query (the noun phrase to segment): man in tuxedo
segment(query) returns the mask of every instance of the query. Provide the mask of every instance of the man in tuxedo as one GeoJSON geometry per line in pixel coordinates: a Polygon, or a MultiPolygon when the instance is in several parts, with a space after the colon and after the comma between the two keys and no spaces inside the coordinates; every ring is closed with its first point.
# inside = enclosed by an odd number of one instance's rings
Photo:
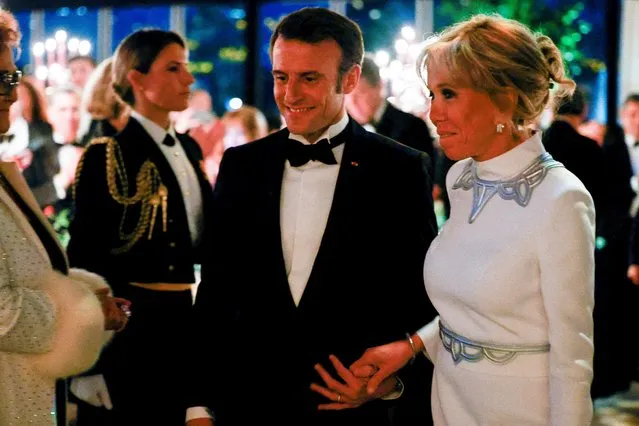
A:
{"type": "Polygon", "coordinates": [[[593,198],[597,211],[601,211],[604,186],[602,169],[603,163],[603,151],[596,141],[580,134],[577,130],[586,118],[588,110],[586,100],[582,91],[577,87],[572,97],[562,100],[557,111],[555,118],[547,130],[543,132],[543,142],[548,152],[552,155],[554,159],[560,162],[580,179],[593,198]]]}
{"type": "Polygon", "coordinates": [[[288,127],[253,143],[228,149],[223,158],[214,194],[214,211],[207,258],[195,304],[193,328],[193,367],[187,425],[243,426],[274,422],[279,425],[321,426],[426,424],[432,422],[428,403],[432,370],[428,362],[417,361],[388,382],[375,400],[358,400],[355,394],[366,398],[363,380],[355,378],[345,369],[332,370],[328,355],[334,355],[348,367],[370,346],[406,336],[436,315],[423,286],[423,259],[436,230],[428,171],[429,156],[366,130],[346,115],[344,98],[357,85],[363,53],[362,33],[355,23],[325,8],[304,8],[283,18],[270,39],[275,99],[288,127]],[[321,395],[310,390],[312,383],[325,385],[317,370],[322,369],[341,380],[345,393],[321,395]],[[325,402],[355,408],[338,411],[318,410],[325,402]]]}
{"type": "Polygon", "coordinates": [[[632,186],[633,176],[639,175],[639,144],[635,145],[635,140],[639,140],[639,129],[632,130],[633,116],[639,121],[639,94],[631,94],[625,100],[621,108],[622,128],[615,123],[608,125],[603,145],[604,157],[604,186],[603,208],[597,210],[599,231],[600,247],[596,254],[596,275],[594,321],[595,327],[595,341],[594,376],[591,393],[593,398],[606,397],[628,389],[636,369],[637,359],[634,339],[628,342],[633,347],[620,353],[618,349],[618,342],[627,338],[618,324],[634,324],[637,316],[633,314],[639,295],[627,276],[630,272],[628,243],[631,233],[633,218],[632,207],[636,194],[632,186]]]}
{"type": "Polygon", "coordinates": [[[434,160],[433,138],[425,122],[421,119],[411,114],[400,110],[386,100],[385,91],[378,67],[370,56],[365,56],[362,63],[361,77],[358,84],[352,92],[346,96],[346,104],[349,115],[361,125],[369,130],[393,139],[403,144],[427,153],[434,160]]]}

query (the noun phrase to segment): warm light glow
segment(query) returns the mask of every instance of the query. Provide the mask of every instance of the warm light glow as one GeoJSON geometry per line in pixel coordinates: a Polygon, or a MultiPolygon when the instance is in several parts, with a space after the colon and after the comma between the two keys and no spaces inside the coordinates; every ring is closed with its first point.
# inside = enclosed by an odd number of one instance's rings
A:
{"type": "Polygon", "coordinates": [[[40,65],[42,66],[37,67],[35,71],[35,75],[37,79],[43,81],[47,79],[48,75],[48,68],[44,65],[40,65]]]}
{"type": "Polygon", "coordinates": [[[380,50],[375,54],[375,58],[374,60],[377,66],[381,68],[385,67],[389,64],[390,60],[390,56],[388,52],[384,50],[380,50]]]}
{"type": "Polygon", "coordinates": [[[229,106],[232,110],[236,110],[242,107],[243,106],[243,102],[242,99],[236,97],[229,100],[229,106]]]}
{"type": "Polygon", "coordinates": [[[52,38],[50,38],[46,40],[45,45],[46,50],[50,52],[55,50],[57,45],[56,40],[52,38]]]}
{"type": "Polygon", "coordinates": [[[66,41],[67,37],[67,32],[63,30],[58,30],[55,34],[55,40],[59,43],[63,43],[66,41]]]}
{"type": "Polygon", "coordinates": [[[43,42],[35,42],[32,48],[33,55],[36,57],[42,57],[44,54],[45,50],[45,46],[43,42]]]}
{"type": "Polygon", "coordinates": [[[416,37],[416,34],[414,29],[410,26],[404,26],[401,30],[401,34],[404,39],[410,42],[414,41],[416,37]]]}
{"type": "Polygon", "coordinates": [[[91,47],[92,49],[91,43],[87,40],[83,40],[79,42],[78,51],[79,55],[88,55],[91,51],[91,47]]]}
{"type": "Polygon", "coordinates": [[[394,46],[397,53],[401,55],[405,54],[408,50],[409,46],[407,41],[403,39],[397,39],[394,46]]]}
{"type": "Polygon", "coordinates": [[[80,42],[77,38],[73,37],[74,38],[70,38],[67,44],[68,51],[75,52],[79,49],[78,48],[80,42]]]}

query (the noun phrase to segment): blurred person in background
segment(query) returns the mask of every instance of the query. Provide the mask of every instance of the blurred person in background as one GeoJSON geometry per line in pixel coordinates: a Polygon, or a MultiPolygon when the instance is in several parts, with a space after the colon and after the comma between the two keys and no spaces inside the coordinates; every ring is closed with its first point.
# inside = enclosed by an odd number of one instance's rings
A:
{"type": "Polygon", "coordinates": [[[582,135],[578,131],[579,127],[584,121],[588,114],[588,106],[584,93],[577,87],[572,96],[567,97],[558,101],[559,105],[551,124],[542,134],[542,139],[545,147],[555,160],[561,162],[564,166],[578,177],[592,196],[597,212],[603,212],[604,175],[602,170],[604,165],[603,150],[594,140],[582,135]]]}
{"type": "Polygon", "coordinates": [[[639,343],[636,339],[627,339],[626,327],[633,329],[639,328],[635,311],[639,298],[639,289],[632,283],[634,273],[632,265],[639,263],[629,243],[633,229],[633,219],[639,210],[637,199],[639,167],[639,145],[634,142],[639,139],[639,94],[629,94],[624,100],[620,108],[621,126],[611,119],[607,126],[603,142],[604,158],[603,174],[605,181],[604,208],[597,212],[600,228],[597,255],[597,277],[595,315],[596,339],[594,378],[592,388],[592,398],[606,398],[629,389],[632,380],[636,377],[639,343]],[[629,350],[619,351],[618,345],[620,341],[625,342],[629,350]]]}
{"type": "MultiPolygon", "coordinates": [[[[65,394],[55,394],[56,380],[86,370],[94,363],[113,331],[126,326],[128,304],[125,300],[111,298],[108,286],[101,277],[83,270],[70,269],[64,252],[15,163],[1,161],[0,169],[0,273],[0,424],[4,426],[21,426],[28,424],[39,426],[53,426],[58,415],[63,422],[66,413],[55,409],[64,410],[65,394]]],[[[14,64],[13,50],[19,47],[20,34],[15,18],[8,11],[0,10],[0,135],[10,129],[9,108],[17,99],[16,89],[21,75],[14,64]]]]}
{"type": "Polygon", "coordinates": [[[380,75],[379,67],[375,63],[373,57],[365,56],[362,65],[362,73],[357,87],[346,98],[347,111],[358,123],[369,130],[390,138],[410,147],[427,153],[431,159],[431,177],[434,157],[433,137],[430,133],[427,125],[423,120],[392,105],[386,98],[386,91],[380,75]]]}
{"type": "Polygon", "coordinates": [[[79,130],[79,134],[78,138],[80,145],[85,146],[94,138],[105,136],[113,136],[125,127],[129,118],[130,107],[122,101],[115,93],[112,86],[112,68],[113,58],[111,57],[101,62],[92,73],[87,82],[82,95],[81,104],[81,110],[87,113],[90,119],[83,129],[79,130]]]}
{"type": "Polygon", "coordinates": [[[584,136],[596,141],[599,146],[603,146],[603,142],[606,130],[606,126],[593,119],[584,122],[577,128],[578,132],[584,136]]]}
{"type": "Polygon", "coordinates": [[[73,86],[56,86],[53,90],[48,99],[48,113],[53,130],[53,138],[55,143],[59,145],[72,144],[79,144],[77,139],[80,122],[80,94],[73,86]]]}
{"type": "Polygon", "coordinates": [[[49,101],[48,112],[53,130],[53,138],[57,151],[57,157],[60,168],[65,167],[65,170],[61,170],[54,178],[54,183],[58,198],[63,201],[67,196],[70,184],[69,179],[73,174],[77,166],[73,159],[79,159],[80,155],[83,150],[78,140],[78,133],[80,125],[80,95],[76,88],[69,86],[59,86],[54,88],[53,92],[49,96],[49,101]]]}
{"type": "Polygon", "coordinates": [[[226,112],[222,118],[225,128],[224,145],[224,149],[235,146],[238,146],[264,137],[268,135],[268,124],[264,115],[259,109],[251,106],[243,106],[238,109],[226,112]]]}
{"type": "Polygon", "coordinates": [[[17,88],[18,101],[11,106],[10,114],[11,118],[11,126],[7,134],[12,138],[12,144],[23,153],[17,156],[23,172],[24,177],[32,191],[41,208],[55,203],[58,198],[54,183],[54,176],[59,172],[59,164],[56,145],[53,141],[53,130],[48,121],[45,97],[36,82],[31,77],[24,77],[17,88]]]}
{"type": "Polygon", "coordinates": [[[92,57],[85,55],[77,55],[70,58],[67,63],[67,66],[69,70],[69,77],[70,83],[79,91],[82,93],[91,74],[96,67],[96,62],[92,57]]]}
{"type": "MultiPolygon", "coordinates": [[[[259,109],[251,106],[243,106],[238,109],[226,112],[220,121],[223,126],[224,134],[222,140],[218,139],[212,150],[205,156],[204,169],[211,184],[215,183],[224,151],[230,147],[239,146],[252,141],[259,139],[268,135],[268,124],[265,117],[259,109]]],[[[199,131],[195,130],[190,133],[197,135],[199,131]]]]}

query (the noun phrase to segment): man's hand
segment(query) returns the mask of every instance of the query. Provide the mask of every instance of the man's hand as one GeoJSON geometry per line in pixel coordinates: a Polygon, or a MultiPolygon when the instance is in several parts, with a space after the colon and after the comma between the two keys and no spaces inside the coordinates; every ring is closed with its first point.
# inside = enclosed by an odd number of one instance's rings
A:
{"type": "Polygon", "coordinates": [[[367,392],[368,377],[358,377],[346,368],[333,354],[328,357],[343,382],[336,380],[319,364],[314,367],[323,380],[326,386],[322,386],[315,383],[310,384],[312,390],[322,395],[332,402],[318,405],[318,410],[341,410],[358,407],[371,400],[380,398],[386,395],[394,389],[396,382],[395,376],[390,377],[386,380],[372,393],[367,392]]]}
{"type": "Polygon", "coordinates": [[[635,264],[633,264],[628,267],[627,274],[627,276],[634,285],[639,285],[639,265],[635,264]]]}

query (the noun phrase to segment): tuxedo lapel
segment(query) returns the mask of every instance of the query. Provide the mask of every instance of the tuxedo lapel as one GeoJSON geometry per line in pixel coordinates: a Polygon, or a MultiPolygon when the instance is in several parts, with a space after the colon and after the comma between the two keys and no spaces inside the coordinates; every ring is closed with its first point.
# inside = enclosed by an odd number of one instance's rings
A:
{"type": "Polygon", "coordinates": [[[259,175],[255,181],[259,186],[259,197],[257,211],[264,215],[263,230],[265,237],[265,251],[268,255],[273,268],[277,291],[282,294],[274,299],[285,301],[285,306],[295,309],[295,303],[291,294],[287,276],[282,244],[280,203],[285,161],[286,161],[285,146],[289,134],[288,130],[283,130],[277,139],[273,140],[269,150],[265,151],[265,157],[260,163],[259,175]]]}
{"type": "Polygon", "coordinates": [[[326,291],[326,286],[331,284],[331,280],[321,279],[323,275],[335,267],[334,257],[344,255],[343,249],[344,233],[349,231],[349,223],[352,216],[357,214],[357,194],[361,185],[361,175],[366,166],[364,154],[366,131],[351,118],[345,131],[350,132],[346,140],[337,180],[331,208],[320,246],[314,262],[310,276],[299,304],[300,309],[314,299],[319,291],[326,291]]]}

